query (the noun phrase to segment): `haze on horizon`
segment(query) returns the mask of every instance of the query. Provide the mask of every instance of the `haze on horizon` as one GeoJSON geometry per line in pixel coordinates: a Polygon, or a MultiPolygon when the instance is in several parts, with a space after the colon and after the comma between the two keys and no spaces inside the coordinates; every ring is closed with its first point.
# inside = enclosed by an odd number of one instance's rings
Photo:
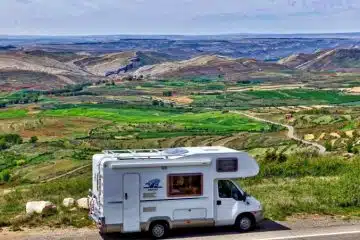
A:
{"type": "Polygon", "coordinates": [[[241,33],[325,33],[348,32],[360,32],[360,0],[354,0],[221,0],[74,0],[51,1],[46,0],[2,0],[0,4],[0,35],[97,35],[120,34],[214,34],[241,33]]]}

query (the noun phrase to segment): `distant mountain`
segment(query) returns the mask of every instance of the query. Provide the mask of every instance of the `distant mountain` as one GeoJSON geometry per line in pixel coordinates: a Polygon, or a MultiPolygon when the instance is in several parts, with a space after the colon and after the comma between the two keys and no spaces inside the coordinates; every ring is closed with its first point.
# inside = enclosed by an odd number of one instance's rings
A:
{"type": "Polygon", "coordinates": [[[360,49],[356,48],[350,49],[336,49],[320,51],[312,54],[298,54],[292,55],[286,58],[279,60],[278,63],[282,65],[300,70],[317,71],[335,71],[356,72],[360,72],[360,49]]]}
{"type": "Polygon", "coordinates": [[[20,89],[24,88],[43,89],[60,88],[67,85],[104,80],[107,73],[111,72],[114,76],[136,70],[139,67],[149,64],[156,64],[173,59],[165,54],[148,51],[132,51],[101,54],[93,54],[84,52],[58,51],[30,50],[25,51],[19,50],[14,51],[7,51],[0,53],[0,90],[9,89],[20,89]]]}
{"type": "Polygon", "coordinates": [[[35,51],[15,51],[0,53],[0,89],[19,89],[23,88],[40,89],[44,89],[59,88],[70,84],[74,84],[92,81],[97,81],[99,77],[76,66],[73,62],[74,60],[79,59],[83,56],[77,54],[65,52],[61,53],[54,53],[37,50],[35,51]]]}
{"type": "Polygon", "coordinates": [[[227,79],[235,79],[236,75],[256,72],[271,71],[279,71],[288,69],[288,67],[279,64],[266,62],[253,59],[234,59],[232,58],[214,55],[203,55],[205,56],[196,57],[188,60],[171,62],[167,62],[159,64],[146,66],[140,68],[133,73],[136,77],[142,76],[146,78],[182,77],[203,76],[223,76],[227,79]]]}
{"type": "Polygon", "coordinates": [[[339,35],[332,35],[231,35],[209,36],[107,36],[70,38],[26,39],[0,39],[3,44],[11,44],[17,47],[22,47],[27,50],[41,50],[53,52],[87,52],[93,55],[105,54],[117,52],[130,52],[135,51],[140,52],[147,51],[165,54],[173,60],[184,60],[203,55],[218,55],[227,56],[235,58],[254,58],[260,60],[276,60],[297,53],[306,53],[310,54],[319,49],[350,48],[360,45],[360,39],[357,34],[339,35]]]}
{"type": "Polygon", "coordinates": [[[16,47],[12,45],[7,45],[1,46],[0,44],[0,51],[9,50],[16,49],[16,47]]]}

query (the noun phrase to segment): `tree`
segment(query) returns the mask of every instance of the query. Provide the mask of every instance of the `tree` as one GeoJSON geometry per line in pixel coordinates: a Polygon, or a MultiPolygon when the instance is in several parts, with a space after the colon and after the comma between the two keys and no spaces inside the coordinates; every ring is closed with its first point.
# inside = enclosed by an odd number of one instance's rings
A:
{"type": "Polygon", "coordinates": [[[31,143],[36,143],[38,141],[38,137],[36,136],[32,136],[29,141],[31,143]]]}

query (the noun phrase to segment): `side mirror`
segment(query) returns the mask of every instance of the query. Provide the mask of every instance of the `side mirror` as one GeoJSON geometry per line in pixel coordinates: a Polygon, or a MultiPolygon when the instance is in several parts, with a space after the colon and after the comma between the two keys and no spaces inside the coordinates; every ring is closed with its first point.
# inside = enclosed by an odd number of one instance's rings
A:
{"type": "Polygon", "coordinates": [[[241,201],[246,201],[247,198],[246,195],[241,195],[240,198],[241,201]]]}
{"type": "Polygon", "coordinates": [[[246,196],[241,194],[240,192],[233,192],[232,194],[232,198],[236,200],[237,201],[244,201],[246,200],[246,196]]]}

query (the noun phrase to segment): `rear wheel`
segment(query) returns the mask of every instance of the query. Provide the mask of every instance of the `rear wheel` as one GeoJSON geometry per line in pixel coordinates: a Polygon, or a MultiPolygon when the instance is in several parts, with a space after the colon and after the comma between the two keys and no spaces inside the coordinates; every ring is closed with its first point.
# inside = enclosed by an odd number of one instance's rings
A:
{"type": "Polygon", "coordinates": [[[235,224],[236,229],[242,232],[247,232],[253,229],[255,225],[255,221],[254,220],[250,215],[246,214],[239,216],[235,224]]]}
{"type": "Polygon", "coordinates": [[[151,224],[149,230],[150,233],[152,238],[155,239],[161,239],[166,238],[166,237],[168,233],[169,228],[167,223],[165,222],[155,222],[151,224]]]}

